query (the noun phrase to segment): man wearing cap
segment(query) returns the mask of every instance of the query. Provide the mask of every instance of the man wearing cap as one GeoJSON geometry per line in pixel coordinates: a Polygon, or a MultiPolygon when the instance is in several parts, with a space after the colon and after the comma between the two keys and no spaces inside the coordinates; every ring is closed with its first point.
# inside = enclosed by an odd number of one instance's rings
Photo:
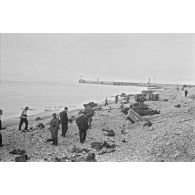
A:
{"type": "Polygon", "coordinates": [[[64,137],[66,136],[66,133],[68,129],[68,116],[67,115],[68,109],[66,106],[64,109],[64,111],[63,111],[59,114],[60,118],[60,120],[62,131],[62,135],[61,133],[62,137],[64,137]]]}
{"type": "Polygon", "coordinates": [[[29,129],[28,128],[27,112],[29,109],[30,108],[26,106],[24,110],[22,112],[20,118],[19,129],[20,131],[23,124],[24,122],[25,124],[25,130],[29,129]]]}

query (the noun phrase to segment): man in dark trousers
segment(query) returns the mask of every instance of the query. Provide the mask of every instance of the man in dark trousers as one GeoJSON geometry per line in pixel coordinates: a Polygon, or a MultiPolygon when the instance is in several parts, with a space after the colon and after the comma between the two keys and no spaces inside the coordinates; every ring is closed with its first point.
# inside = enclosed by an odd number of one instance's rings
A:
{"type": "MultiPolygon", "coordinates": [[[[4,111],[0,109],[0,131],[2,130],[1,115],[2,117],[3,112],[4,111]]],[[[0,133],[0,147],[3,147],[2,141],[2,137],[1,132],[0,133]]]]}
{"type": "Polygon", "coordinates": [[[79,129],[80,143],[84,143],[86,138],[86,132],[89,127],[88,122],[88,116],[87,118],[86,114],[85,114],[81,115],[81,116],[77,118],[76,122],[79,129]]]}
{"type": "Polygon", "coordinates": [[[85,112],[85,114],[88,118],[89,129],[91,129],[92,116],[93,117],[94,116],[94,112],[93,108],[88,105],[85,107],[84,114],[85,112]]]}
{"type": "Polygon", "coordinates": [[[60,121],[57,117],[56,113],[53,113],[52,117],[53,115],[53,117],[49,124],[50,125],[49,129],[50,129],[52,139],[49,140],[53,141],[53,145],[56,146],[57,146],[58,142],[58,132],[60,124],[60,121]]]}
{"type": "Polygon", "coordinates": [[[188,93],[188,90],[186,88],[184,92],[185,93],[185,97],[187,97],[188,93]]]}
{"type": "Polygon", "coordinates": [[[60,116],[60,120],[62,131],[62,132],[61,136],[65,137],[66,135],[66,133],[68,129],[68,120],[69,122],[67,114],[68,110],[67,106],[66,108],[65,106],[64,111],[61,112],[59,116],[60,116]]]}
{"type": "Polygon", "coordinates": [[[103,105],[108,106],[108,101],[106,96],[105,103],[105,104],[103,105]]]}
{"type": "Polygon", "coordinates": [[[20,118],[19,129],[20,131],[23,124],[24,122],[25,124],[25,130],[28,130],[28,123],[27,116],[27,112],[29,109],[30,108],[26,106],[24,110],[22,112],[20,118]]]}

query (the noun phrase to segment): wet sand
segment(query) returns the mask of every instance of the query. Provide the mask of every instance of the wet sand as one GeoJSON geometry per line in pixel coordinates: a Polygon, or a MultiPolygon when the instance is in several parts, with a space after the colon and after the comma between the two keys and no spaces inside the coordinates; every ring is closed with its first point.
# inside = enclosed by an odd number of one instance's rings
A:
{"type": "MultiPolygon", "coordinates": [[[[75,146],[81,148],[86,148],[95,153],[97,161],[134,161],[143,162],[152,161],[156,162],[173,161],[195,161],[195,107],[194,100],[190,98],[185,98],[183,91],[176,92],[176,87],[168,87],[158,91],[161,100],[157,101],[146,101],[145,103],[154,109],[160,110],[160,114],[145,117],[152,122],[152,127],[143,127],[143,122],[132,124],[124,119],[127,117],[120,111],[120,102],[116,104],[110,102],[110,105],[106,107],[101,104],[102,110],[100,111],[96,111],[94,118],[93,116],[92,128],[87,131],[87,136],[85,144],[79,144],[79,134],[77,126],[75,122],[69,123],[69,127],[66,138],[60,137],[61,129],[59,132],[59,142],[58,146],[52,146],[51,143],[47,143],[46,140],[51,137],[48,128],[48,123],[52,117],[50,112],[34,116],[29,118],[29,128],[31,127],[35,128],[37,124],[42,123],[45,125],[45,129],[34,129],[28,132],[24,132],[18,131],[18,119],[6,121],[2,126],[9,126],[1,132],[2,134],[4,147],[0,149],[0,157],[1,161],[14,161],[16,156],[9,153],[11,150],[16,148],[25,150],[30,159],[29,161],[53,161],[53,159],[72,155],[70,150],[75,146]],[[102,154],[91,148],[91,142],[106,141],[110,143],[114,143],[116,147],[114,152],[102,154]],[[105,136],[102,130],[104,128],[112,129],[115,133],[114,137],[105,136]],[[37,116],[41,117],[41,121],[34,121],[37,116]],[[181,109],[174,106],[178,104],[181,104],[181,109]],[[164,99],[168,99],[168,101],[164,101],[164,99]],[[120,133],[122,129],[124,133],[120,133]]],[[[188,88],[189,95],[195,94],[195,88],[188,88]]],[[[78,109],[69,113],[69,117],[77,115],[78,109]]]]}

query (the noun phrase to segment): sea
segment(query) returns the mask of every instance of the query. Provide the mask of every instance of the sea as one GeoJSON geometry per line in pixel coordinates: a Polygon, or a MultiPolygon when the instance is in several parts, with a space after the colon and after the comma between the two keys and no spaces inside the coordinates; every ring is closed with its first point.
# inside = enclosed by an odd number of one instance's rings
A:
{"type": "Polygon", "coordinates": [[[35,115],[43,112],[52,111],[58,111],[62,110],[66,106],[71,110],[82,108],[84,103],[88,103],[90,101],[98,103],[103,103],[106,97],[110,100],[113,100],[115,95],[123,93],[130,94],[135,94],[140,92],[145,89],[144,87],[124,86],[101,85],[89,84],[79,84],[78,81],[65,82],[41,81],[18,81],[9,80],[5,81],[1,81],[0,86],[0,108],[3,109],[3,119],[7,119],[16,117],[20,116],[22,109],[27,105],[30,109],[27,115],[35,115]]]}

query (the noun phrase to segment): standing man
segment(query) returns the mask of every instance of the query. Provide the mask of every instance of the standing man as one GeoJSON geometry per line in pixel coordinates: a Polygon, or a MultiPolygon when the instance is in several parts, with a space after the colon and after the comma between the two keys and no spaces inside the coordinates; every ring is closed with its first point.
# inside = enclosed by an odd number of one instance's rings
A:
{"type": "Polygon", "coordinates": [[[51,141],[53,141],[53,145],[56,146],[57,146],[58,142],[58,132],[60,124],[60,121],[57,117],[56,113],[53,113],[52,117],[53,115],[53,117],[51,121],[50,122],[50,126],[49,128],[51,133],[51,137],[52,137],[51,141]]]}
{"type": "Polygon", "coordinates": [[[25,124],[25,130],[28,130],[28,123],[27,116],[27,112],[29,109],[30,108],[26,106],[24,110],[22,112],[20,118],[19,129],[20,131],[23,124],[24,122],[25,124]]]}
{"type": "Polygon", "coordinates": [[[62,132],[61,136],[64,137],[66,136],[66,133],[68,129],[68,115],[67,117],[68,108],[66,107],[65,106],[64,111],[63,110],[60,114],[60,120],[62,131],[62,132]]]}
{"type": "Polygon", "coordinates": [[[185,93],[185,97],[187,97],[188,93],[188,90],[186,88],[184,92],[185,93]]]}
{"type": "Polygon", "coordinates": [[[115,104],[119,103],[118,102],[118,95],[116,95],[115,98],[115,104]]]}
{"type": "MultiPolygon", "coordinates": [[[[4,111],[0,109],[0,131],[2,130],[1,115],[2,117],[3,112],[4,111]]],[[[2,137],[1,132],[0,133],[0,147],[3,147],[2,141],[2,137]]]]}
{"type": "Polygon", "coordinates": [[[94,112],[93,108],[88,105],[85,107],[85,108],[84,112],[87,117],[88,117],[89,129],[91,129],[92,116],[93,117],[94,116],[94,112]]]}
{"type": "Polygon", "coordinates": [[[106,96],[105,102],[105,106],[109,105],[108,104],[108,101],[106,96]]]}
{"type": "Polygon", "coordinates": [[[88,124],[88,118],[85,114],[85,113],[82,115],[78,118],[77,118],[76,122],[79,129],[79,131],[80,143],[84,143],[86,138],[86,132],[89,127],[88,124]]]}

